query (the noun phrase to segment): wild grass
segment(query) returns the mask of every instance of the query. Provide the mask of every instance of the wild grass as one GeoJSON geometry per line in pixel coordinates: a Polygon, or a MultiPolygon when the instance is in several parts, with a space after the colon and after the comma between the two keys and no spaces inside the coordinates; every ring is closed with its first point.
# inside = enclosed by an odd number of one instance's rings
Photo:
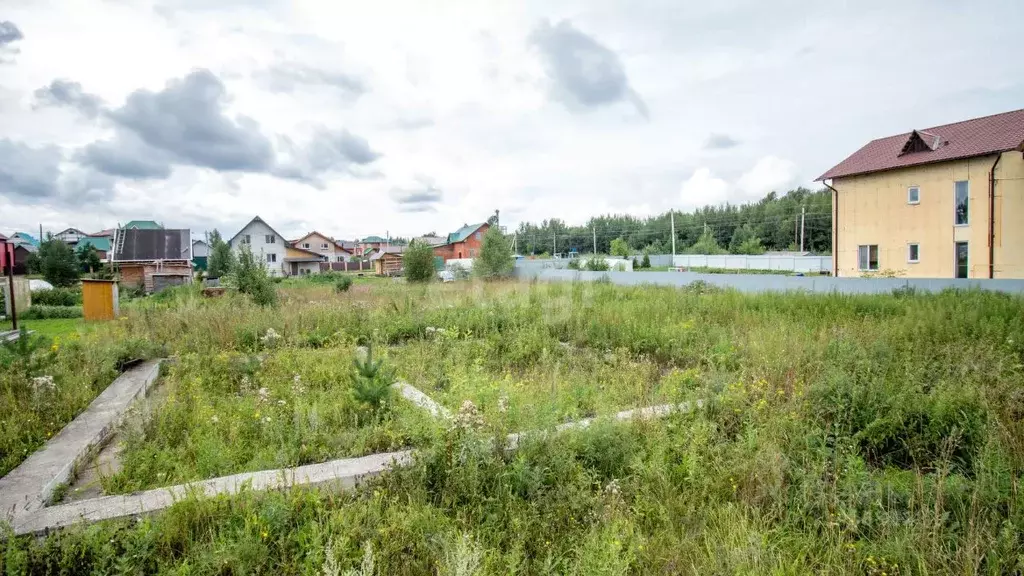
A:
{"type": "MultiPolygon", "coordinates": [[[[191,293],[141,304],[107,329],[121,341],[144,341],[179,357],[165,384],[174,399],[134,446],[160,464],[126,467],[122,489],[153,484],[156,473],[181,478],[358,453],[385,445],[419,445],[418,461],[344,494],[301,490],[182,501],[160,515],[77,528],[43,538],[9,538],[0,561],[8,573],[75,572],[316,573],[372,567],[376,574],[675,574],[1011,574],[1024,572],[1024,497],[1024,301],[1018,297],[970,291],[872,296],[781,294],[747,295],[695,285],[685,289],[578,284],[497,283],[414,286],[385,282],[364,286],[338,294],[331,285],[298,284],[281,289],[278,309],[263,310],[240,298],[203,299],[191,293]],[[350,395],[353,347],[372,342],[400,375],[454,410],[470,399],[480,411],[456,427],[412,422],[414,411],[374,424],[350,395]],[[602,420],[587,430],[529,437],[516,452],[501,449],[506,433],[638,405],[695,398],[707,398],[707,408],[693,413],[618,425],[602,420]],[[272,402],[241,390],[242,377],[251,369],[272,402]],[[262,402],[275,410],[270,430],[259,426],[254,416],[262,402]],[[335,425],[312,429],[311,410],[331,414],[335,425]],[[310,389],[300,396],[290,390],[296,372],[310,389]],[[281,337],[271,349],[261,340],[270,328],[281,337]]],[[[70,372],[89,364],[104,339],[83,342],[80,356],[59,349],[54,363],[70,372]]],[[[4,367],[3,386],[25,386],[26,372],[4,367]]]]}

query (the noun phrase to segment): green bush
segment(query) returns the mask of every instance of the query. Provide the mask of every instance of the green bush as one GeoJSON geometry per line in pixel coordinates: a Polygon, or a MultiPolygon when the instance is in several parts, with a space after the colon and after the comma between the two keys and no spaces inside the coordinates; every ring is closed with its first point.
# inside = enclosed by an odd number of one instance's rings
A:
{"type": "Polygon", "coordinates": [[[248,245],[243,245],[238,256],[237,264],[230,274],[232,282],[239,292],[247,295],[257,304],[261,306],[272,306],[277,304],[277,295],[273,281],[269,275],[265,265],[256,259],[248,245]]]}
{"type": "Polygon", "coordinates": [[[480,255],[473,263],[473,271],[477,276],[488,279],[496,279],[510,276],[514,266],[514,260],[509,242],[506,236],[496,227],[490,227],[484,235],[480,255]]]}
{"type": "Polygon", "coordinates": [[[642,261],[641,262],[640,267],[643,268],[650,268],[651,266],[649,255],[647,252],[644,252],[642,261]]]}
{"type": "Polygon", "coordinates": [[[340,293],[346,292],[352,287],[353,281],[351,277],[347,276],[342,276],[336,280],[335,287],[336,291],[340,293]]]}
{"type": "Polygon", "coordinates": [[[402,256],[403,262],[404,274],[409,282],[417,282],[422,283],[429,282],[435,277],[434,264],[434,257],[433,250],[428,244],[414,241],[409,246],[402,256]]]}
{"type": "Polygon", "coordinates": [[[82,301],[82,294],[80,289],[76,288],[63,288],[57,287],[49,290],[40,290],[32,293],[31,298],[33,305],[48,306],[72,306],[81,305],[82,301]]]}
{"type": "Polygon", "coordinates": [[[18,314],[20,319],[31,320],[81,318],[83,314],[81,306],[60,306],[38,305],[33,304],[29,309],[22,314],[18,314]]]}
{"type": "Polygon", "coordinates": [[[52,237],[41,244],[37,254],[44,279],[56,287],[73,286],[78,280],[80,275],[79,262],[75,253],[69,245],[61,240],[52,237]]]}
{"type": "Polygon", "coordinates": [[[605,258],[597,255],[593,255],[585,260],[584,269],[590,271],[609,271],[609,266],[605,258]]]}

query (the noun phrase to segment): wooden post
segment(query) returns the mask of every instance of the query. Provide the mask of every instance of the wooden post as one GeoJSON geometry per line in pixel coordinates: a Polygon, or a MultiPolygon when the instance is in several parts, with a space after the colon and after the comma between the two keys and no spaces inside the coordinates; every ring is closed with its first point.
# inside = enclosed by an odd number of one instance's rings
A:
{"type": "Polygon", "coordinates": [[[10,306],[13,330],[18,330],[15,290],[15,285],[13,277],[14,261],[14,245],[5,242],[2,247],[7,253],[6,263],[8,282],[9,286],[8,297],[10,301],[10,306]]]}

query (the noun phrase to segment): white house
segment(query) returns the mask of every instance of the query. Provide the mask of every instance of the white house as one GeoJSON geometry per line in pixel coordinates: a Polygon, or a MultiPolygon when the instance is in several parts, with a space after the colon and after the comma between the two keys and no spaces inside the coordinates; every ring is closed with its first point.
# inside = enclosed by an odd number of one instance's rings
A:
{"type": "Polygon", "coordinates": [[[285,238],[271,227],[257,215],[245,226],[228,241],[234,251],[240,251],[243,245],[248,246],[257,259],[265,263],[269,274],[276,276],[285,275],[285,260],[287,253],[288,244],[285,238]]]}
{"type": "Polygon", "coordinates": [[[194,240],[192,243],[192,252],[193,258],[208,257],[210,249],[208,243],[203,240],[194,240]]]}
{"type": "Polygon", "coordinates": [[[68,228],[55,234],[54,237],[67,243],[74,244],[83,238],[88,236],[88,234],[76,228],[68,228]]]}

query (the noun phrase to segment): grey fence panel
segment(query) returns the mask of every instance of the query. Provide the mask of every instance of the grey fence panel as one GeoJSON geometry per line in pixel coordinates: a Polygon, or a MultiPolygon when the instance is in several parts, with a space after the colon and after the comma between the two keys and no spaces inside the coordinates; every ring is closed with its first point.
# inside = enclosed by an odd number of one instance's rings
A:
{"type": "Polygon", "coordinates": [[[594,272],[524,266],[517,264],[514,273],[516,277],[546,281],[594,281],[605,278],[617,285],[635,286],[648,284],[679,287],[686,286],[696,281],[702,281],[712,285],[748,293],[797,291],[820,293],[864,294],[887,294],[897,289],[911,288],[922,292],[935,292],[947,289],[975,289],[1020,294],[1024,294],[1024,279],[915,279],[893,278],[839,278],[819,276],[801,277],[797,276],[732,274],[707,274],[688,272],[594,272]]]}
{"type": "Polygon", "coordinates": [[[811,273],[818,273],[831,270],[832,262],[832,256],[806,256],[774,255],[767,254],[763,255],[677,255],[672,258],[673,266],[685,268],[716,268],[736,270],[745,269],[772,270],[811,273]]]}

